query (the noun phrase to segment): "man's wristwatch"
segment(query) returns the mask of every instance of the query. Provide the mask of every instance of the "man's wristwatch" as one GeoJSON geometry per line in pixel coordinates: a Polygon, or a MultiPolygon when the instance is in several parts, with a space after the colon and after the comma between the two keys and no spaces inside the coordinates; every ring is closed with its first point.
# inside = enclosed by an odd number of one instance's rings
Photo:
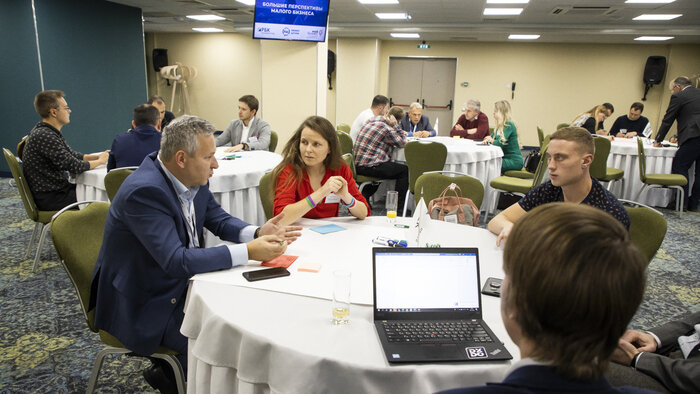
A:
{"type": "Polygon", "coordinates": [[[257,239],[260,235],[260,227],[259,227],[255,230],[254,235],[254,239],[257,239]]]}
{"type": "Polygon", "coordinates": [[[243,150],[248,151],[250,150],[250,148],[248,144],[247,143],[243,143],[243,150]]]}

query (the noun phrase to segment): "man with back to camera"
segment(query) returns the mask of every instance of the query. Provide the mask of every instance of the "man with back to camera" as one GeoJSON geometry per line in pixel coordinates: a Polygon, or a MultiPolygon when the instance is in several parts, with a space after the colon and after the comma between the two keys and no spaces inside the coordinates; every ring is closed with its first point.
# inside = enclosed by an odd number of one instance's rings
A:
{"type": "Polygon", "coordinates": [[[253,95],[245,95],[239,98],[238,107],[238,113],[239,119],[233,120],[220,136],[216,137],[216,146],[223,146],[231,143],[231,147],[226,149],[227,152],[231,152],[255,150],[268,150],[271,136],[271,129],[269,124],[256,116],[259,106],[259,101],[253,95]]]}
{"type": "Polygon", "coordinates": [[[488,383],[484,386],[449,390],[444,394],[495,393],[651,393],[651,391],[635,387],[613,387],[603,375],[611,355],[616,348],[618,341],[643,299],[645,284],[646,259],[632,241],[628,231],[615,219],[603,211],[584,205],[568,203],[552,203],[537,207],[515,225],[503,253],[503,269],[505,273],[501,288],[501,316],[508,335],[519,348],[521,359],[510,367],[504,380],[499,383],[488,383]]]}
{"type": "Polygon", "coordinates": [[[358,135],[362,127],[370,118],[387,115],[389,108],[389,99],[385,96],[381,95],[377,95],[372,99],[371,107],[361,112],[356,118],[351,126],[350,135],[354,143],[356,143],[358,135]]]}
{"type": "Polygon", "coordinates": [[[429,118],[423,114],[423,108],[419,102],[415,102],[410,104],[408,113],[405,115],[400,124],[402,129],[407,132],[409,137],[432,137],[436,135],[436,132],[430,124],[429,118]]]}
{"type": "Polygon", "coordinates": [[[690,80],[685,77],[678,77],[672,83],[671,89],[672,93],[669,104],[656,137],[654,145],[659,148],[674,121],[677,121],[677,137],[679,146],[672,163],[672,173],[682,175],[688,178],[690,166],[695,162],[695,177],[692,191],[689,196],[688,185],[683,186],[685,193],[685,200],[682,205],[692,211],[698,211],[700,199],[700,90],[692,86],[690,80]]]}
{"type": "MultiPolygon", "coordinates": [[[[93,274],[89,310],[95,309],[94,326],[110,333],[136,354],[150,355],[161,345],[179,352],[178,358],[186,371],[187,363],[187,340],[180,332],[188,280],[195,274],[226,269],[248,263],[248,259],[267,261],[283,253],[287,245],[299,236],[301,227],[277,225],[283,215],[278,215],[260,227],[250,225],[226,213],[215,200],[208,187],[208,179],[218,165],[215,156],[214,125],[196,116],[183,116],[174,120],[163,132],[160,151],[148,155],[136,171],[125,180],[110,207],[106,221],[103,242],[93,274]],[[203,233],[204,227],[224,240],[237,244],[205,248],[203,233]]],[[[168,391],[174,387],[174,374],[166,364],[158,361],[143,373],[148,382],[157,389],[168,391]]]]}
{"type": "MultiPolygon", "coordinates": [[[[396,179],[395,189],[398,193],[398,211],[402,212],[408,185],[408,167],[404,164],[391,161],[393,150],[404,147],[406,143],[406,132],[400,128],[396,119],[402,119],[404,115],[403,109],[394,105],[386,116],[381,115],[371,118],[364,124],[357,138],[357,142],[354,146],[354,157],[357,174],[384,179],[396,179]]],[[[362,189],[363,196],[367,201],[377,190],[378,186],[368,185],[362,189]]]]}
{"type": "Polygon", "coordinates": [[[157,151],[160,147],[161,138],[160,115],[158,108],[150,104],[142,104],[134,108],[134,113],[132,123],[133,129],[125,133],[119,134],[114,138],[109,155],[109,160],[107,164],[107,170],[109,171],[115,168],[134,166],[139,166],[145,157],[152,152],[157,151]]]}
{"type": "Polygon", "coordinates": [[[653,132],[648,118],[641,115],[644,109],[644,104],[640,102],[634,102],[631,107],[628,114],[618,117],[613,124],[610,130],[609,135],[620,138],[630,138],[638,136],[643,136],[649,138],[653,132]]]}
{"type": "Polygon", "coordinates": [[[159,111],[160,115],[160,130],[162,130],[175,118],[174,114],[170,111],[166,111],[166,105],[164,99],[160,96],[155,95],[150,97],[147,103],[152,105],[156,107],[159,111]]]}
{"type": "Polygon", "coordinates": [[[612,193],[601,186],[599,182],[591,177],[589,168],[593,160],[595,148],[593,137],[586,129],[579,127],[566,127],[558,130],[551,135],[546,155],[550,180],[535,187],[516,203],[501,212],[488,223],[488,229],[493,233],[498,235],[497,245],[507,239],[514,224],[522,218],[527,212],[536,207],[543,204],[560,201],[585,204],[593,206],[607,212],[620,221],[629,230],[630,222],[629,215],[622,205],[612,193]]]}
{"type": "Polygon", "coordinates": [[[45,90],[35,96],[34,105],[36,112],[41,116],[42,121],[36,124],[29,134],[22,154],[23,170],[38,209],[45,211],[59,210],[68,205],[77,201],[75,184],[68,182],[68,174],[75,175],[94,168],[107,162],[109,151],[105,151],[98,154],[83,154],[72,149],[65,140],[61,131],[62,127],[70,123],[70,116],[71,110],[66,102],[64,92],[57,90],[45,90]]]}
{"type": "Polygon", "coordinates": [[[470,139],[475,140],[481,140],[489,134],[489,129],[488,118],[485,113],[480,111],[480,101],[473,99],[468,100],[463,109],[464,113],[459,117],[457,122],[450,132],[450,136],[470,139]]]}

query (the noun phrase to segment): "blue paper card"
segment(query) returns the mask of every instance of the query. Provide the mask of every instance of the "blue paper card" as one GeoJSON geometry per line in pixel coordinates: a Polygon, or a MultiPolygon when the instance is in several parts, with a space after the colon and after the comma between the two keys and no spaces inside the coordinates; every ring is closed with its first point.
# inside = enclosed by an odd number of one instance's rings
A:
{"type": "Polygon", "coordinates": [[[324,225],[311,228],[309,229],[316,232],[317,232],[321,234],[325,234],[343,230],[347,229],[345,228],[335,224],[330,224],[328,225],[324,225]]]}

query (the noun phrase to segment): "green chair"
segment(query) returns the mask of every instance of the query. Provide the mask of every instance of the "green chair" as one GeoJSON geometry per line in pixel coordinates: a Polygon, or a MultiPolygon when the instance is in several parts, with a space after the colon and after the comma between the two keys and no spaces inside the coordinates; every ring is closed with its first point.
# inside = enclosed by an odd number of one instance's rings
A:
{"type": "MultiPolygon", "coordinates": [[[[530,172],[524,168],[521,170],[510,170],[505,172],[504,175],[512,177],[520,178],[525,179],[534,179],[535,174],[530,172]]],[[[545,138],[543,129],[537,126],[537,131],[540,149],[544,142],[545,138]]]]}
{"type": "Polygon", "coordinates": [[[406,163],[409,169],[409,184],[405,199],[404,205],[403,216],[405,217],[407,213],[409,198],[410,193],[415,195],[415,185],[416,181],[424,172],[433,171],[439,171],[444,168],[447,156],[447,149],[444,144],[437,142],[412,141],[406,144],[404,148],[406,163]]]}
{"type": "Polygon", "coordinates": [[[621,182],[621,191],[624,191],[624,170],[616,169],[618,168],[607,167],[607,162],[611,148],[611,143],[609,139],[602,137],[594,137],[595,150],[594,159],[590,167],[590,173],[592,177],[602,182],[608,182],[607,190],[612,190],[612,186],[615,181],[620,180],[621,182]]]}
{"type": "Polygon", "coordinates": [[[338,140],[339,140],[341,154],[344,154],[349,153],[353,154],[353,143],[352,139],[348,133],[341,131],[337,131],[338,140]]]}
{"type": "Polygon", "coordinates": [[[636,201],[641,201],[640,199],[643,192],[648,185],[650,188],[661,187],[665,187],[677,189],[676,198],[676,211],[678,211],[680,217],[682,217],[684,197],[684,191],[683,186],[687,185],[687,178],[682,175],[676,174],[646,174],[646,158],[642,139],[637,137],[639,161],[639,171],[640,179],[643,184],[636,197],[636,201]]]}
{"type": "Polygon", "coordinates": [[[268,172],[262,176],[259,182],[259,194],[261,203],[267,220],[271,219],[273,215],[274,193],[275,185],[273,185],[272,172],[268,172]]]}
{"type": "MultiPolygon", "coordinates": [[[[498,207],[498,201],[500,197],[500,191],[504,191],[523,196],[533,188],[541,183],[547,166],[547,150],[549,139],[545,137],[545,141],[541,151],[541,156],[536,170],[534,179],[524,179],[506,176],[500,176],[491,180],[490,185],[496,198],[494,207],[498,207]]],[[[489,207],[485,209],[484,221],[486,224],[489,212],[489,207]]]]}
{"type": "Polygon", "coordinates": [[[275,131],[271,131],[269,147],[268,146],[268,151],[273,152],[275,152],[278,142],[278,135],[275,131]]]}
{"type": "Polygon", "coordinates": [[[667,222],[662,213],[654,209],[643,204],[627,200],[620,199],[628,213],[630,217],[630,235],[633,242],[643,253],[647,258],[650,263],[663,241],[667,230],[667,222]]]}
{"type": "Polygon", "coordinates": [[[351,130],[351,126],[347,124],[341,123],[337,125],[336,130],[341,131],[342,131],[349,134],[351,130]]]}
{"type": "Polygon", "coordinates": [[[477,207],[481,207],[484,195],[484,186],[479,180],[463,173],[450,171],[428,171],[419,176],[415,183],[415,188],[416,192],[414,198],[416,205],[422,197],[427,205],[432,199],[439,197],[443,190],[452,183],[458,184],[462,192],[462,196],[471,199],[477,207]],[[455,176],[448,176],[444,174],[457,175],[455,176]]]}
{"type": "Polygon", "coordinates": [[[28,138],[28,135],[27,135],[23,137],[17,145],[17,151],[16,149],[17,155],[17,157],[21,162],[22,158],[23,152],[25,145],[26,147],[26,142],[28,138]]]}
{"type": "Polygon", "coordinates": [[[24,256],[25,260],[29,257],[33,245],[39,234],[38,244],[34,259],[33,272],[37,271],[43,245],[50,226],[51,217],[58,211],[43,211],[38,209],[34,201],[33,196],[19,163],[18,159],[7,148],[3,148],[4,155],[14,179],[27,214],[28,218],[35,222],[35,226],[24,256]]]}
{"type": "Polygon", "coordinates": [[[352,153],[346,153],[342,155],[342,157],[345,162],[351,170],[354,178],[356,177],[354,162],[354,159],[352,153]]]}
{"type": "Polygon", "coordinates": [[[115,197],[118,190],[126,178],[139,167],[121,167],[110,170],[106,175],[104,179],[105,188],[110,201],[113,201],[114,197],[115,197]]]}
{"type": "MultiPolygon", "coordinates": [[[[89,310],[89,304],[92,278],[94,269],[102,243],[105,223],[110,204],[103,202],[84,201],[69,205],[54,215],[51,221],[51,235],[61,263],[69,277],[76,291],[85,321],[90,330],[99,334],[101,341],[107,346],[98,353],[88,383],[86,393],[93,393],[104,358],[108,354],[119,354],[136,355],[114,337],[105,331],[97,329],[94,324],[94,310],[89,310]],[[72,209],[83,204],[90,204],[80,210],[72,209]]],[[[161,347],[151,356],[168,362],[175,372],[176,382],[179,393],[185,393],[184,376],[181,365],[175,357],[176,352],[166,348],[161,347]]]]}
{"type": "Polygon", "coordinates": [[[569,127],[570,125],[570,123],[559,123],[557,126],[557,130],[558,130],[565,127],[569,127]]]}

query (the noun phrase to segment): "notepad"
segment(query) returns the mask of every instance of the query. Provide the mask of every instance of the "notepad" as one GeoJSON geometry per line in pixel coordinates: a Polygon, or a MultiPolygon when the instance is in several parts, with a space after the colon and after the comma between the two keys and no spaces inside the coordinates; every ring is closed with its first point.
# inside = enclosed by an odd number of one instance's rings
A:
{"type": "Polygon", "coordinates": [[[266,262],[261,263],[262,266],[273,267],[279,267],[288,268],[299,256],[281,255],[276,258],[266,262]]]}
{"type": "Polygon", "coordinates": [[[346,228],[340,226],[335,224],[328,224],[330,225],[326,225],[314,227],[310,228],[310,230],[317,232],[321,234],[326,234],[338,231],[345,230],[346,228]]]}

